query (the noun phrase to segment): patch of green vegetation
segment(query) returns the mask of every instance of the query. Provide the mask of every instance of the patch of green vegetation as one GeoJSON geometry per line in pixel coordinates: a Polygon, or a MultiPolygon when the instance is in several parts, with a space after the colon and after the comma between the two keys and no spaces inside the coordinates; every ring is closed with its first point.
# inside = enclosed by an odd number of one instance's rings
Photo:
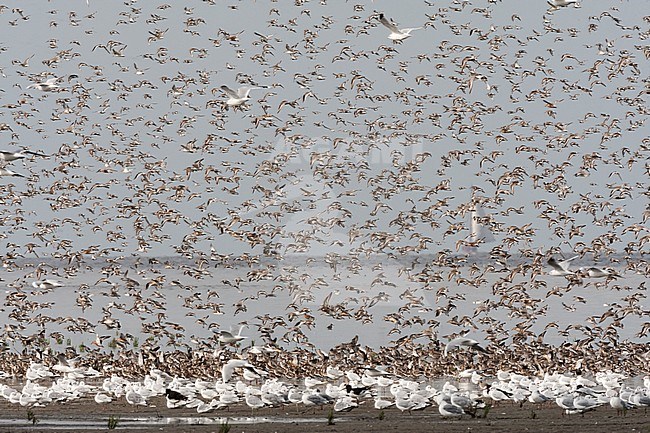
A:
{"type": "Polygon", "coordinates": [[[108,429],[111,430],[115,429],[117,426],[119,422],[119,417],[117,417],[113,415],[111,415],[108,420],[108,429]]]}
{"type": "Polygon", "coordinates": [[[483,410],[483,414],[482,418],[487,418],[488,415],[492,407],[492,406],[491,402],[490,404],[487,404],[483,410]]]}
{"type": "Polygon", "coordinates": [[[32,423],[32,425],[33,425],[37,424],[38,420],[31,408],[27,410],[27,421],[32,423]]]}
{"type": "Polygon", "coordinates": [[[226,420],[223,424],[222,422],[219,429],[219,433],[229,433],[231,427],[229,424],[228,419],[226,419],[226,420]]]}

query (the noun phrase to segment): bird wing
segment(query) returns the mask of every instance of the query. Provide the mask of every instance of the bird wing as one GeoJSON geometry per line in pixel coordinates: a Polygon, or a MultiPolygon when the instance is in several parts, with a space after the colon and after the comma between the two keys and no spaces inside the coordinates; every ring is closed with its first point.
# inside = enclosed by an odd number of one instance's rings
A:
{"type": "Polygon", "coordinates": [[[548,265],[559,272],[566,272],[567,270],[564,266],[564,262],[559,262],[553,257],[552,257],[547,261],[548,265]]]}
{"type": "Polygon", "coordinates": [[[400,29],[386,18],[382,12],[379,17],[380,22],[392,32],[395,33],[401,33],[400,29]]]}
{"type": "Polygon", "coordinates": [[[250,92],[254,87],[251,87],[246,86],[238,88],[237,93],[238,97],[241,98],[248,98],[248,96],[250,92]]]}
{"type": "Polygon", "coordinates": [[[220,88],[230,97],[232,98],[239,99],[241,98],[238,92],[237,92],[225,85],[222,85],[220,88]]]}
{"type": "Polygon", "coordinates": [[[558,263],[561,268],[565,271],[568,271],[569,269],[569,265],[571,261],[579,257],[579,255],[576,255],[568,259],[562,261],[558,263]]]}
{"type": "Polygon", "coordinates": [[[25,150],[21,153],[28,154],[41,157],[47,157],[47,155],[42,153],[26,150],[25,150]]]}
{"type": "Polygon", "coordinates": [[[451,414],[456,414],[460,415],[464,414],[464,412],[462,408],[453,404],[445,404],[443,408],[445,411],[451,414]]]}

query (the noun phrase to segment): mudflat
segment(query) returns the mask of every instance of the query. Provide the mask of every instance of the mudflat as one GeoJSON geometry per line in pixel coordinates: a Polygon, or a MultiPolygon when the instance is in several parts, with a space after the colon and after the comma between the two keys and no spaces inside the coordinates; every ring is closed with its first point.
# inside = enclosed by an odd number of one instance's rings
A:
{"type": "Polygon", "coordinates": [[[335,412],[330,424],[329,419],[331,406],[308,408],[289,405],[278,408],[268,408],[252,411],[243,403],[230,406],[225,409],[197,415],[196,409],[180,408],[168,409],[164,396],[149,399],[150,406],[133,406],[121,400],[99,405],[89,399],[60,403],[53,403],[43,407],[25,407],[4,401],[0,402],[0,432],[28,431],[33,433],[57,431],[92,432],[108,430],[109,419],[116,421],[115,429],[119,431],[158,432],[217,432],[227,430],[221,426],[227,420],[231,432],[282,432],[291,433],[348,432],[352,433],[387,432],[540,432],[565,433],[594,432],[650,432],[650,415],[642,409],[628,410],[623,416],[607,405],[581,415],[565,415],[555,403],[543,405],[500,403],[491,407],[485,418],[481,417],[472,418],[466,415],[459,419],[443,419],[435,405],[420,411],[409,413],[391,407],[382,411],[374,409],[372,400],[362,400],[360,406],[349,412],[339,413],[335,412]],[[36,422],[28,421],[28,412],[35,417],[36,422]]]}

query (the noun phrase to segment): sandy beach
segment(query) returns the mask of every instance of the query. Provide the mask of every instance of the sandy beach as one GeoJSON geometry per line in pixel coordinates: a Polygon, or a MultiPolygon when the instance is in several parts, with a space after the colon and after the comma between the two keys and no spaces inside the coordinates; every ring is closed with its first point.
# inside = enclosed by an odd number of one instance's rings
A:
{"type": "Polygon", "coordinates": [[[563,415],[561,409],[554,404],[538,405],[499,404],[491,408],[486,418],[464,416],[460,419],[445,420],[440,416],[435,406],[411,414],[392,408],[381,411],[372,408],[372,400],[367,400],[359,407],[347,413],[334,413],[333,425],[328,425],[329,406],[313,410],[302,407],[289,406],[258,410],[251,419],[251,410],[243,404],[234,405],[227,409],[199,415],[195,410],[185,408],[167,409],[164,397],[150,399],[150,407],[133,407],[122,400],[99,406],[88,399],[62,404],[54,403],[44,407],[30,408],[37,421],[35,425],[26,419],[29,408],[10,404],[5,401],[0,402],[0,432],[16,431],[45,432],[54,430],[80,432],[106,430],[111,416],[119,419],[115,430],[144,432],[219,432],[224,418],[228,418],[231,432],[354,432],[503,432],[630,432],[650,432],[650,416],[644,410],[629,410],[623,417],[607,405],[583,415],[563,415]]]}

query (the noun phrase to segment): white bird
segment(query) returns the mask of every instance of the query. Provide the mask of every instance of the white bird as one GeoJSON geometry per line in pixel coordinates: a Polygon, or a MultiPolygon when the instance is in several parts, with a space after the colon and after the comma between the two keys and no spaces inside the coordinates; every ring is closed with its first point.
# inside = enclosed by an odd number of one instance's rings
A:
{"type": "Polygon", "coordinates": [[[328,366],[327,365],[326,372],[326,376],[329,378],[334,380],[339,378],[343,376],[345,374],[341,370],[336,367],[328,366]]]}
{"type": "Polygon", "coordinates": [[[553,7],[556,8],[565,7],[571,4],[576,4],[576,6],[579,6],[578,0],[548,0],[547,3],[553,7]]]}
{"type": "Polygon", "coordinates": [[[609,269],[594,267],[590,267],[586,268],[580,268],[579,271],[581,273],[586,273],[589,277],[594,278],[599,278],[611,276],[615,276],[616,274],[608,270],[609,269]]]}
{"type": "Polygon", "coordinates": [[[465,413],[463,409],[459,406],[450,403],[442,402],[438,407],[439,413],[444,417],[460,417],[465,413]]]}
{"type": "Polygon", "coordinates": [[[467,347],[471,349],[480,351],[486,353],[488,352],[484,348],[480,347],[478,341],[467,338],[461,337],[457,338],[453,339],[446,344],[444,351],[444,356],[447,356],[448,352],[458,347],[467,347]]]}
{"type": "Polygon", "coordinates": [[[395,403],[393,401],[385,400],[378,396],[375,397],[375,402],[374,407],[379,410],[383,410],[384,409],[393,406],[395,403]]]}
{"type": "Polygon", "coordinates": [[[391,374],[385,371],[386,370],[370,367],[365,367],[365,369],[364,373],[368,376],[374,378],[381,377],[386,375],[390,375],[391,374]]]}
{"type": "Polygon", "coordinates": [[[333,408],[335,412],[346,412],[350,411],[354,408],[358,407],[358,403],[356,402],[354,397],[350,396],[341,396],[336,400],[333,408]]]}
{"type": "Polygon", "coordinates": [[[10,162],[19,159],[25,158],[29,155],[33,155],[37,156],[46,157],[46,155],[39,153],[28,151],[17,152],[5,151],[0,151],[0,161],[5,162],[10,162]]]}
{"type": "MultiPolygon", "coordinates": [[[[650,407],[650,397],[642,393],[637,390],[631,395],[628,402],[637,407],[643,407],[645,408],[650,407]]],[[[611,405],[611,400],[610,403],[611,405]]]]}
{"type": "Polygon", "coordinates": [[[42,91],[51,91],[55,90],[59,88],[59,85],[55,83],[58,81],[58,77],[52,77],[43,82],[30,85],[26,88],[36,88],[42,91]]]}
{"type": "Polygon", "coordinates": [[[631,404],[623,400],[618,396],[614,396],[610,398],[610,406],[615,409],[616,409],[617,413],[617,415],[623,414],[629,409],[633,407],[631,404]]]}
{"type": "Polygon", "coordinates": [[[558,406],[566,411],[572,411],[576,410],[576,409],[573,403],[575,398],[576,397],[572,394],[564,394],[566,395],[561,395],[556,397],[555,401],[558,406]]]}
{"type": "Polygon", "coordinates": [[[559,262],[552,256],[548,261],[548,263],[553,269],[547,274],[553,276],[560,276],[571,275],[575,273],[569,270],[569,265],[571,261],[579,257],[580,256],[576,255],[568,259],[559,262]]]}
{"type": "Polygon", "coordinates": [[[25,176],[21,174],[8,169],[2,168],[0,168],[0,176],[7,176],[22,177],[24,178],[25,176]]]}
{"type": "Polygon", "coordinates": [[[254,411],[255,409],[259,409],[265,406],[265,404],[262,400],[258,394],[260,392],[257,390],[252,388],[248,388],[245,393],[245,401],[247,405],[251,408],[251,411],[254,411]]]}
{"type": "Polygon", "coordinates": [[[94,398],[95,402],[99,404],[111,402],[112,400],[112,398],[105,394],[101,393],[97,393],[94,398]]]}
{"type": "Polygon", "coordinates": [[[232,359],[222,366],[222,379],[224,383],[228,382],[232,376],[233,373],[236,368],[240,368],[249,365],[248,361],[240,359],[232,359]]]}
{"type": "Polygon", "coordinates": [[[305,390],[301,398],[303,405],[308,406],[322,406],[331,402],[333,400],[327,396],[316,391],[311,391],[305,390]]]}
{"type": "Polygon", "coordinates": [[[226,344],[236,343],[247,338],[246,336],[242,336],[241,333],[243,326],[240,327],[237,334],[235,336],[231,331],[219,330],[213,330],[214,333],[219,334],[218,340],[223,343],[226,344]]]}
{"type": "Polygon", "coordinates": [[[225,85],[222,85],[221,88],[226,94],[230,98],[225,102],[229,106],[240,106],[249,100],[249,95],[251,90],[266,88],[261,86],[251,86],[240,87],[236,92],[232,89],[225,85]]]}
{"type": "Polygon", "coordinates": [[[132,405],[142,405],[146,406],[147,405],[146,400],[138,391],[134,389],[130,386],[126,387],[128,389],[125,395],[125,398],[128,403],[132,405]]]}
{"type": "Polygon", "coordinates": [[[534,390],[528,398],[528,400],[532,403],[543,403],[550,400],[550,397],[548,397],[542,393],[538,390],[534,390]]]}
{"type": "Polygon", "coordinates": [[[394,41],[400,41],[405,39],[411,36],[411,32],[415,30],[421,29],[421,27],[413,28],[408,28],[400,29],[386,18],[382,12],[379,16],[380,22],[391,31],[391,32],[388,38],[394,41]]]}
{"type": "MultiPolygon", "coordinates": [[[[602,404],[597,399],[592,396],[579,396],[574,399],[573,404],[575,408],[576,413],[583,413],[594,409],[602,404]]],[[[574,412],[569,412],[570,415],[574,412]]]]}
{"type": "Polygon", "coordinates": [[[58,287],[62,287],[63,285],[62,283],[56,280],[50,279],[46,279],[44,280],[33,281],[31,285],[35,288],[42,289],[52,289],[58,287]]]}

